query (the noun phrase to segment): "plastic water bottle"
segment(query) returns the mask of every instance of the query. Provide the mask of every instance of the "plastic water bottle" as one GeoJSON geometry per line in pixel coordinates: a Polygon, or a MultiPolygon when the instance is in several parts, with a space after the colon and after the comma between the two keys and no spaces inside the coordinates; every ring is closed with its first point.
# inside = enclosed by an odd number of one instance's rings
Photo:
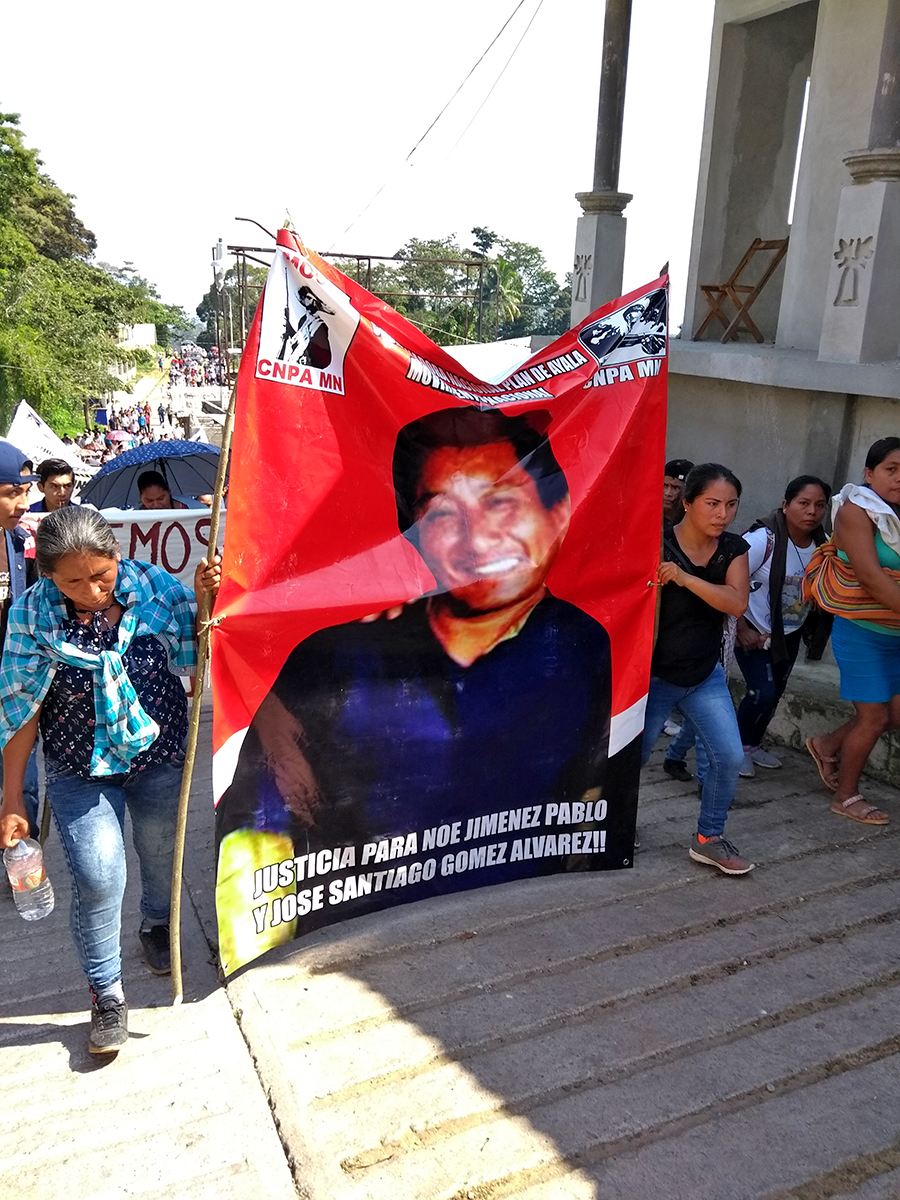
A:
{"type": "Polygon", "coordinates": [[[40,920],[51,913],[55,904],[53,888],[45,872],[41,846],[35,839],[25,838],[3,852],[3,860],[10,882],[16,906],[21,917],[29,921],[40,920]]]}

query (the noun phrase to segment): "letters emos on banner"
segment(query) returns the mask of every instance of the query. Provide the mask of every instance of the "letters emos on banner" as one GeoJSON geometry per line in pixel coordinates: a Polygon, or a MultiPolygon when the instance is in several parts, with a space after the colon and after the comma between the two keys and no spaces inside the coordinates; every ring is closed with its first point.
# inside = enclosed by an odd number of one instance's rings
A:
{"type": "MultiPolygon", "coordinates": [[[[193,573],[208,549],[210,516],[196,509],[147,512],[134,512],[111,509],[103,513],[113,528],[124,558],[137,558],[146,563],[154,563],[178,578],[189,588],[193,588],[193,573]]],[[[221,537],[226,526],[226,513],[223,509],[217,522],[221,537]]]]}
{"type": "MultiPolygon", "coordinates": [[[[179,579],[192,589],[194,573],[200,561],[207,554],[210,525],[210,514],[201,510],[147,511],[105,510],[103,514],[109,522],[118,540],[123,557],[155,563],[179,579]]],[[[220,515],[220,537],[224,534],[226,515],[224,509],[220,515]]]]}
{"type": "Polygon", "coordinates": [[[658,558],[666,392],[666,278],[608,305],[497,384],[476,379],[400,315],[302,246],[284,229],[240,370],[223,580],[212,639],[218,910],[221,960],[227,975],[268,949],[323,925],[406,901],[560,872],[629,867],[632,861],[642,725],[650,662],[658,558]]]}
{"type": "MultiPolygon", "coordinates": [[[[209,510],[135,510],[105,509],[100,512],[106,518],[114,532],[123,557],[156,564],[178,578],[192,590],[195,569],[207,552],[210,526],[209,510]]],[[[33,534],[44,514],[27,513],[21,523],[33,534]]],[[[226,514],[224,508],[220,515],[220,536],[224,534],[226,514]]]]}

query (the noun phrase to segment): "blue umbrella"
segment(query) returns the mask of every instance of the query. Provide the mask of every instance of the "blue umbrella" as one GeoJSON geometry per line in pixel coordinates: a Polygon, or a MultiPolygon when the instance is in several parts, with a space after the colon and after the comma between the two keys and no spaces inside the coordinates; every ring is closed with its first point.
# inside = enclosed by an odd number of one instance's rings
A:
{"type": "Polygon", "coordinates": [[[145,470],[157,470],[166,480],[172,494],[190,497],[213,492],[220,454],[219,449],[206,443],[186,440],[172,440],[134,447],[104,465],[83,488],[80,499],[99,508],[114,508],[137,507],[140,503],[136,480],[145,470]]]}

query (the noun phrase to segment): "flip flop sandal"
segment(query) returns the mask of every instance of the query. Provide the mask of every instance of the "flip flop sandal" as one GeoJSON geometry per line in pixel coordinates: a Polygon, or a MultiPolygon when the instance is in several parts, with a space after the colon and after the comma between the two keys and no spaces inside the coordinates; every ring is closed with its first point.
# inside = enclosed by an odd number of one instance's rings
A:
{"type": "Polygon", "coordinates": [[[842,802],[835,799],[830,810],[837,815],[841,815],[860,823],[880,826],[885,825],[889,822],[889,817],[876,807],[867,803],[862,795],[857,794],[842,802]],[[862,804],[862,811],[858,814],[850,812],[850,806],[862,804]]]}
{"type": "Polygon", "coordinates": [[[814,747],[812,737],[808,737],[805,743],[807,750],[813,759],[823,783],[832,791],[836,791],[838,786],[837,776],[836,772],[829,772],[826,764],[837,764],[838,759],[833,757],[827,757],[818,752],[814,747]]]}

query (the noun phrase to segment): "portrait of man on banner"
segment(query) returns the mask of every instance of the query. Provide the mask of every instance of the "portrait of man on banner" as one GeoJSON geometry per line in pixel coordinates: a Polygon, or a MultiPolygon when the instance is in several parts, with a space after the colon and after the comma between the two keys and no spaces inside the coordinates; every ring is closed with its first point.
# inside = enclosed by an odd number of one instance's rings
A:
{"type": "MultiPolygon", "coordinates": [[[[517,416],[471,407],[451,407],[431,413],[401,428],[391,464],[399,530],[421,556],[437,582],[434,591],[393,613],[320,630],[292,650],[244,739],[233,781],[220,802],[219,839],[248,832],[287,835],[297,856],[407,836],[430,826],[459,824],[464,832],[483,813],[593,800],[599,813],[606,767],[611,703],[610,639],[600,622],[550,593],[545,582],[570,524],[571,504],[568,484],[547,437],[550,415],[540,410],[517,416]]],[[[534,874],[535,862],[507,861],[493,865],[491,882],[534,874]]],[[[437,875],[414,886],[422,896],[457,889],[459,879],[437,875]]],[[[563,852],[545,859],[543,869],[558,870],[582,857],[563,852]]]]}

